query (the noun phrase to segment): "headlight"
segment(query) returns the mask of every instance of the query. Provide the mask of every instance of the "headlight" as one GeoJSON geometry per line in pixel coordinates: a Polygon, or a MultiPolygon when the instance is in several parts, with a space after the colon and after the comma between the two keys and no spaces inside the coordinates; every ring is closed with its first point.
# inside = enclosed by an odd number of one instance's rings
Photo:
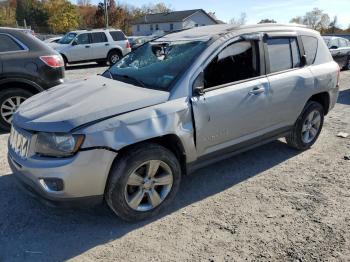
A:
{"type": "Polygon", "coordinates": [[[37,154],[45,156],[58,157],[67,157],[72,155],[76,153],[80,148],[84,140],[84,135],[73,135],[69,134],[51,133],[39,133],[37,137],[36,143],[35,150],[37,154]]]}

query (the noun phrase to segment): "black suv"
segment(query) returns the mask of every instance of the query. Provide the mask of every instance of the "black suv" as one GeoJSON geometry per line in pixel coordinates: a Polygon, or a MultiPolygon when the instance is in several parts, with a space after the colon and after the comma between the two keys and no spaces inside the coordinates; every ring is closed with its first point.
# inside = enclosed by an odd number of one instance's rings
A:
{"type": "Polygon", "coordinates": [[[0,130],[7,131],[10,129],[13,114],[22,102],[31,96],[44,90],[62,83],[64,76],[64,62],[62,58],[59,54],[32,35],[23,33],[21,30],[8,28],[0,28],[0,130]]]}

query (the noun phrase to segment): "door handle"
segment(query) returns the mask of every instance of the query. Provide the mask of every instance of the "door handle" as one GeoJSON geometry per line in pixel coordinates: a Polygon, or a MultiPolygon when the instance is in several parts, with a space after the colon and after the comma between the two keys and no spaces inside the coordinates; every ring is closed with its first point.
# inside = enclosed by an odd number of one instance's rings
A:
{"type": "Polygon", "coordinates": [[[85,46],[85,48],[90,48],[90,46],[85,46]]]}
{"type": "Polygon", "coordinates": [[[250,92],[249,90],[249,95],[257,95],[265,92],[265,88],[263,87],[254,87],[250,92]]]}
{"type": "Polygon", "coordinates": [[[106,43],[105,46],[109,46],[111,44],[106,43]]]}

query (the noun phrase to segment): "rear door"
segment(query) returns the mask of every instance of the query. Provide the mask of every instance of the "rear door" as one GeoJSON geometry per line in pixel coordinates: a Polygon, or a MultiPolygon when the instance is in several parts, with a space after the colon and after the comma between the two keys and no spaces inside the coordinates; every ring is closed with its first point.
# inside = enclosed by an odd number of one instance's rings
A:
{"type": "Polygon", "coordinates": [[[246,41],[238,40],[225,46],[208,60],[208,64],[202,68],[204,68],[203,74],[200,74],[195,83],[204,76],[204,94],[200,95],[194,95],[192,99],[192,103],[196,133],[197,149],[199,156],[201,156],[226,148],[255,137],[265,129],[272,125],[266,112],[268,107],[270,93],[268,81],[264,74],[263,52],[262,41],[246,41]]]}
{"type": "Polygon", "coordinates": [[[76,62],[90,60],[92,59],[91,47],[91,43],[89,33],[81,33],[83,34],[79,34],[73,42],[69,49],[68,53],[69,55],[69,59],[68,57],[69,62],[76,62]]]}
{"type": "Polygon", "coordinates": [[[11,76],[15,77],[19,74],[23,75],[28,74],[25,65],[26,60],[28,52],[28,48],[16,38],[10,34],[4,33],[0,33],[0,74],[6,74],[7,76],[11,76]]]}
{"type": "Polygon", "coordinates": [[[108,41],[105,33],[103,32],[95,32],[91,33],[91,45],[92,59],[96,60],[101,59],[106,59],[109,51],[111,47],[110,48],[110,44],[108,41]]]}
{"type": "MultiPolygon", "coordinates": [[[[269,107],[267,113],[269,116],[269,121],[273,123],[274,128],[293,126],[295,122],[302,110],[307,100],[308,94],[314,87],[314,81],[312,73],[307,67],[303,65],[303,61],[304,49],[300,38],[294,33],[269,33],[264,41],[266,62],[267,78],[270,85],[269,107]]],[[[311,57],[309,59],[315,59],[311,57]]]]}

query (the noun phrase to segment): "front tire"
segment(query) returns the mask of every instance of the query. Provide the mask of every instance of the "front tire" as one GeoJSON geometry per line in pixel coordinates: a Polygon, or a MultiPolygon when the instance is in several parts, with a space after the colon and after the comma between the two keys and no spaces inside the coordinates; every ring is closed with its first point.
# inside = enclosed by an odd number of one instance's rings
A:
{"type": "Polygon", "coordinates": [[[28,91],[18,88],[9,88],[11,89],[7,89],[0,92],[0,130],[8,132],[9,131],[10,131],[12,119],[15,112],[22,103],[28,98],[33,95],[33,94],[28,91]]]}
{"type": "Polygon", "coordinates": [[[319,102],[309,101],[306,105],[302,113],[297,120],[295,124],[291,133],[286,138],[287,144],[292,147],[298,150],[305,150],[310,148],[316,141],[322,129],[324,120],[324,108],[319,102]]]}
{"type": "Polygon", "coordinates": [[[105,194],[106,201],[110,208],[121,218],[128,221],[136,221],[148,219],[157,215],[173,200],[179,188],[181,179],[181,170],[179,162],[173,153],[167,149],[159,145],[151,143],[146,143],[132,148],[121,156],[114,164],[111,170],[110,175],[105,194]]]}

